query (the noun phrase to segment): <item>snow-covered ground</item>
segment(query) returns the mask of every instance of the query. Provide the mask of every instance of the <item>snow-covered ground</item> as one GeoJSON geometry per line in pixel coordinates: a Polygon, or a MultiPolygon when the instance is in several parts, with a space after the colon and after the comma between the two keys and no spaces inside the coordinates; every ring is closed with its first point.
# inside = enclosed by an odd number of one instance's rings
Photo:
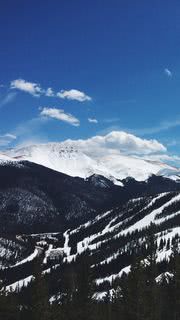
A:
{"type": "Polygon", "coordinates": [[[13,268],[23,264],[27,262],[29,262],[33,260],[39,255],[39,250],[40,252],[41,248],[36,247],[34,251],[34,252],[24,259],[15,264],[16,265],[11,266],[11,268],[13,268]]]}
{"type": "MultiPolygon", "coordinates": [[[[43,263],[47,264],[48,260],[53,254],[62,256],[62,262],[66,262],[70,263],[85,251],[89,249],[92,255],[96,254],[96,250],[101,250],[101,246],[103,245],[103,252],[102,259],[98,256],[98,262],[90,267],[93,268],[100,266],[101,269],[105,263],[110,265],[115,260],[128,251],[133,242],[133,233],[136,232],[136,236],[141,230],[150,226],[151,222],[157,225],[165,223],[170,219],[180,214],[178,210],[178,205],[174,205],[175,211],[172,211],[173,206],[172,205],[180,203],[180,194],[176,192],[166,192],[147,197],[135,199],[132,199],[123,206],[118,209],[108,211],[98,215],[94,219],[90,220],[74,229],[68,229],[63,234],[64,244],[57,244],[58,238],[54,232],[54,234],[48,233],[34,235],[38,240],[37,244],[42,247],[36,247],[33,253],[12,267],[14,267],[34,259],[38,254],[40,250],[46,250],[43,263]],[[132,235],[132,239],[121,247],[117,246],[118,242],[117,239],[122,236],[125,237],[128,233],[132,235]],[[116,245],[113,254],[110,250],[106,252],[105,243],[109,242],[107,247],[111,245],[111,240],[116,240],[116,245]],[[134,222],[134,216],[137,222],[131,224],[131,218],[134,222]],[[165,215],[158,216],[162,214],[164,209],[166,209],[165,215]],[[126,217],[127,211],[129,215],[126,217]],[[169,207],[171,210],[167,211],[169,207]],[[71,243],[71,237],[73,238],[71,243]]],[[[165,259],[168,261],[172,253],[171,247],[164,246],[162,250],[159,249],[160,241],[171,239],[176,236],[176,234],[180,235],[180,227],[177,226],[170,229],[162,229],[163,231],[156,234],[158,247],[157,252],[157,263],[165,259]]],[[[123,272],[128,273],[130,270],[130,265],[128,265],[115,274],[110,272],[106,273],[107,276],[96,278],[96,284],[100,286],[103,282],[107,281],[111,284],[115,279],[121,277],[123,272]]],[[[14,284],[12,284],[13,290],[18,286],[22,286],[24,280],[28,286],[29,277],[26,279],[19,280],[14,284]]],[[[140,244],[145,240],[145,236],[141,232],[141,236],[137,237],[140,244]]],[[[51,268],[48,265],[42,274],[47,274],[51,272],[51,268]]],[[[98,298],[104,297],[104,292],[98,298]]]]}
{"type": "Polygon", "coordinates": [[[0,153],[0,163],[6,161],[13,161],[14,159],[4,154],[0,153]]]}
{"type": "Polygon", "coordinates": [[[115,184],[122,185],[117,179],[123,179],[129,176],[134,177],[137,181],[146,180],[151,174],[161,174],[169,177],[172,175],[173,179],[177,178],[176,176],[180,173],[179,170],[163,162],[146,160],[137,156],[130,155],[126,155],[120,152],[102,153],[104,154],[92,152],[88,150],[82,149],[78,143],[70,141],[64,141],[66,142],[57,143],[37,144],[28,146],[23,148],[17,148],[6,151],[7,160],[14,158],[14,160],[27,160],[39,164],[57,171],[62,172],[71,176],[78,176],[84,178],[86,178],[94,174],[101,175],[113,181],[115,184]]]}
{"type": "MultiPolygon", "coordinates": [[[[154,210],[136,223],[131,226],[122,232],[121,234],[125,235],[126,234],[129,232],[130,233],[136,230],[140,230],[146,227],[150,226],[151,223],[159,224],[173,216],[171,214],[170,216],[157,219],[156,218],[158,214],[162,213],[163,210],[172,204],[177,201],[180,201],[180,194],[176,195],[178,196],[175,196],[170,200],[160,207],[154,210]]],[[[165,193],[161,194],[153,200],[155,200],[156,201],[164,196],[166,194],[163,194],[165,193]]],[[[177,212],[173,214],[176,215],[180,214],[180,212],[177,212]]]]}
{"type": "MultiPolygon", "coordinates": [[[[163,197],[165,202],[167,196],[169,197],[170,193],[162,193],[150,198],[146,199],[146,203],[144,207],[138,212],[136,212],[137,217],[140,212],[151,208],[151,206],[156,205],[156,209],[149,212],[147,211],[146,216],[142,218],[137,222],[131,225],[126,227],[126,223],[129,223],[131,219],[133,219],[133,215],[116,223],[116,219],[121,217],[121,212],[114,217],[111,217],[112,211],[106,212],[92,221],[90,220],[86,223],[73,230],[67,230],[64,234],[64,251],[66,256],[63,260],[67,262],[71,262],[76,259],[77,256],[81,254],[88,249],[92,252],[98,249],[100,250],[101,245],[105,243],[111,239],[116,239],[119,237],[135,231],[141,231],[142,229],[150,226],[151,222],[158,224],[163,223],[172,218],[180,214],[180,211],[175,212],[163,217],[157,216],[162,213],[164,209],[166,209],[173,204],[180,201],[180,194],[172,194],[172,198],[166,202],[162,206],[163,197]],[[76,253],[71,254],[71,248],[69,245],[69,240],[72,234],[74,236],[77,232],[77,237],[82,230],[87,229],[86,234],[88,229],[92,230],[92,226],[98,224],[101,220],[103,218],[107,219],[107,225],[102,224],[102,229],[96,233],[91,233],[82,240],[77,243],[76,253]],[[108,238],[102,239],[99,238],[107,234],[108,238]],[[159,202],[160,198],[162,201],[159,202]]],[[[166,240],[166,242],[168,238],[172,239],[176,234],[180,234],[180,226],[172,229],[167,230],[160,234],[157,234],[158,243],[158,247],[161,239],[166,240]]],[[[116,251],[110,256],[104,259],[97,264],[102,265],[106,263],[109,264],[112,260],[116,260],[123,252],[128,251],[128,245],[120,249],[120,248],[116,251]]],[[[161,261],[165,259],[168,260],[172,254],[172,250],[164,248],[163,250],[157,251],[157,262],[161,261]]],[[[123,272],[129,271],[130,265],[116,274],[111,275],[102,279],[97,279],[97,284],[107,281],[111,282],[114,279],[121,276],[123,272]]],[[[135,204],[138,202],[134,199],[130,202],[135,204]]],[[[138,241],[145,241],[143,238],[138,241]]],[[[90,267],[95,267],[95,264],[90,267]]]]}
{"type": "Polygon", "coordinates": [[[111,284],[116,278],[120,278],[124,272],[125,273],[128,274],[130,271],[131,266],[127,266],[125,267],[122,269],[121,269],[119,273],[110,275],[110,276],[104,278],[100,278],[96,279],[96,284],[99,285],[106,281],[110,282],[111,284]]]}
{"type": "MultiPolygon", "coordinates": [[[[30,284],[29,283],[35,278],[31,275],[23,279],[17,281],[5,287],[5,289],[7,292],[17,291],[15,290],[21,290],[22,287],[26,287],[30,284]]],[[[3,291],[4,289],[4,288],[2,289],[3,291]]]]}

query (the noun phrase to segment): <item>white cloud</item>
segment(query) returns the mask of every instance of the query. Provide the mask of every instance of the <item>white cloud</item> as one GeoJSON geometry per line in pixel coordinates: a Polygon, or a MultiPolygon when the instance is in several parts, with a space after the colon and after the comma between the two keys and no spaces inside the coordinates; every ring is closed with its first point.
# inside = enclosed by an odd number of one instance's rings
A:
{"type": "Polygon", "coordinates": [[[167,67],[166,69],[165,67],[164,72],[168,77],[172,77],[173,74],[172,73],[167,67]]]}
{"type": "Polygon", "coordinates": [[[48,97],[58,97],[64,99],[71,100],[75,100],[81,102],[87,101],[91,101],[92,99],[91,97],[87,95],[83,92],[75,89],[66,90],[62,90],[59,92],[55,93],[53,89],[50,87],[46,88],[48,89],[43,89],[40,85],[40,84],[34,82],[30,82],[23,79],[17,79],[10,82],[10,89],[14,89],[18,90],[23,91],[37,97],[44,95],[48,97]]]}
{"type": "Polygon", "coordinates": [[[41,112],[40,115],[43,116],[56,119],[62,121],[66,122],[74,126],[78,126],[80,125],[80,121],[75,117],[72,115],[68,113],[65,113],[64,110],[55,108],[52,108],[44,107],[41,112]]]}
{"type": "Polygon", "coordinates": [[[0,135],[0,145],[1,147],[9,145],[14,139],[15,141],[17,137],[15,135],[8,133],[7,133],[3,135],[0,135]]]}
{"type": "Polygon", "coordinates": [[[55,95],[53,89],[52,91],[52,87],[51,89],[50,87],[46,90],[45,95],[49,97],[54,97],[55,95]]]}
{"type": "Polygon", "coordinates": [[[76,100],[80,102],[89,101],[93,100],[92,99],[91,97],[85,94],[85,93],[75,89],[70,89],[72,90],[62,90],[59,92],[57,94],[58,97],[64,99],[72,100],[76,100]]]}
{"type": "Polygon", "coordinates": [[[108,134],[104,136],[95,136],[86,140],[67,140],[71,144],[73,144],[87,153],[92,154],[92,153],[96,156],[103,155],[115,153],[119,153],[135,155],[148,155],[166,151],[166,147],[162,144],[156,140],[152,140],[142,139],[132,134],[127,133],[123,131],[113,131],[108,134]]]}
{"type": "Polygon", "coordinates": [[[40,85],[36,83],[26,81],[23,79],[18,79],[11,81],[10,87],[11,89],[15,89],[23,91],[28,93],[32,95],[37,97],[41,95],[43,92],[43,91],[40,85]]]}
{"type": "Polygon", "coordinates": [[[97,124],[98,122],[98,120],[94,118],[88,118],[88,121],[91,123],[97,124]]]}
{"type": "Polygon", "coordinates": [[[16,95],[16,93],[14,92],[9,92],[0,102],[0,108],[11,102],[15,99],[16,95]]]}
{"type": "Polygon", "coordinates": [[[15,140],[17,138],[16,135],[8,133],[4,135],[6,137],[10,139],[15,140]]]}

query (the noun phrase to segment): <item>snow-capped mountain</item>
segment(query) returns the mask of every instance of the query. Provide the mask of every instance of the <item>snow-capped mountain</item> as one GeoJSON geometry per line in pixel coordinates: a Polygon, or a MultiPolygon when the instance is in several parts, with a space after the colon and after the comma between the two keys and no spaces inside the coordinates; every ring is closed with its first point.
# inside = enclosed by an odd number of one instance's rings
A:
{"type": "Polygon", "coordinates": [[[145,160],[137,156],[128,156],[120,153],[120,152],[117,153],[97,155],[91,152],[82,150],[75,143],[71,143],[67,142],[57,143],[39,144],[33,145],[18,149],[17,148],[6,151],[6,155],[16,160],[27,160],[44,166],[49,168],[75,177],[76,176],[86,178],[94,174],[101,175],[111,180],[116,184],[122,184],[118,181],[130,176],[139,181],[145,180],[152,174],[161,174],[170,177],[177,178],[179,173],[178,169],[162,162],[145,160]]]}
{"type": "Polygon", "coordinates": [[[101,212],[115,207],[132,198],[144,195],[150,195],[162,192],[175,191],[180,191],[180,183],[176,181],[159,176],[151,176],[145,181],[139,182],[131,177],[119,181],[120,185],[116,185],[105,177],[95,174],[85,179],[78,177],[72,177],[40,165],[27,161],[20,161],[16,162],[4,161],[0,166],[0,232],[7,232],[16,233],[14,232],[55,231],[61,229],[68,221],[72,226],[72,222],[76,224],[81,223],[101,212]]]}
{"type": "Polygon", "coordinates": [[[157,280],[161,279],[161,274],[165,272],[171,275],[171,267],[169,263],[172,252],[172,245],[175,239],[180,236],[180,182],[160,176],[152,175],[145,181],[138,181],[129,177],[120,181],[122,185],[117,186],[103,176],[93,175],[87,178],[72,177],[40,165],[27,161],[19,161],[15,163],[4,158],[0,166],[0,267],[1,287],[5,286],[7,291],[18,289],[19,291],[24,286],[28,290],[29,285],[34,278],[33,273],[33,267],[39,257],[42,261],[42,273],[44,277],[48,276],[49,285],[54,295],[63,293],[61,287],[56,285],[53,289],[54,279],[57,284],[61,283],[65,272],[72,268],[77,268],[82,263],[84,254],[90,260],[92,273],[92,280],[94,284],[94,297],[100,299],[106,295],[106,291],[115,288],[116,282],[125,273],[129,273],[133,258],[134,252],[144,256],[145,261],[148,254],[147,237],[153,223],[153,232],[157,240],[157,280]]]}
{"type": "Polygon", "coordinates": [[[68,272],[69,268],[77,268],[82,263],[84,254],[90,260],[92,273],[92,280],[94,284],[93,294],[96,299],[102,299],[106,294],[107,290],[113,290],[122,275],[130,271],[134,253],[142,254],[145,262],[148,255],[147,236],[153,223],[153,232],[156,238],[157,266],[157,281],[163,277],[163,273],[172,275],[170,262],[174,240],[180,237],[180,184],[178,178],[178,169],[171,167],[164,163],[154,162],[135,157],[114,153],[97,157],[69,145],[55,143],[51,144],[35,145],[21,149],[14,149],[0,155],[0,267],[0,278],[7,291],[20,290],[24,285],[28,291],[29,285],[34,278],[33,267],[39,257],[42,261],[42,273],[44,277],[48,276],[49,285],[54,295],[60,295],[64,292],[57,285],[53,289],[54,280],[59,284],[62,280],[65,272],[68,272]]]}
{"type": "MultiPolygon", "coordinates": [[[[124,201],[121,205],[116,206],[110,210],[106,210],[89,219],[84,223],[80,223],[75,227],[68,225],[64,225],[64,230],[55,232],[50,232],[25,234],[18,235],[14,241],[15,245],[25,246],[24,251],[20,248],[21,255],[18,255],[16,260],[11,260],[10,268],[1,272],[2,284],[5,284],[7,291],[16,290],[21,290],[22,287],[28,287],[33,279],[32,268],[33,264],[40,255],[42,257],[43,275],[48,277],[50,287],[51,291],[53,287],[53,278],[57,283],[61,283],[65,272],[72,266],[73,270],[82,263],[83,255],[88,255],[91,262],[91,278],[94,284],[94,298],[101,299],[106,296],[107,290],[113,290],[116,286],[118,281],[124,273],[129,274],[134,257],[134,253],[143,255],[145,261],[148,254],[147,236],[153,224],[153,232],[156,238],[157,282],[162,276],[163,272],[171,274],[171,266],[169,263],[172,253],[172,247],[174,240],[180,237],[179,217],[180,213],[180,191],[157,192],[152,195],[144,194],[144,184],[141,189],[141,197],[136,197],[132,196],[129,200],[124,201]]],[[[160,185],[164,180],[160,177],[153,177],[148,183],[148,187],[160,185]]],[[[63,293],[60,285],[55,287],[54,295],[58,295],[63,293]]],[[[8,265],[8,257],[4,256],[2,261],[0,256],[1,264],[4,260],[8,265]]],[[[169,187],[168,182],[165,178],[164,190],[169,187]]],[[[126,185],[126,192],[129,192],[130,186],[126,185]]],[[[141,182],[137,182],[136,188],[141,185],[141,182]]],[[[176,184],[173,180],[171,187],[176,184]]],[[[127,181],[128,184],[133,181],[127,181]]]]}
{"type": "Polygon", "coordinates": [[[8,162],[15,161],[15,159],[8,156],[8,155],[1,153],[0,154],[0,163],[2,164],[4,162],[8,162]]]}

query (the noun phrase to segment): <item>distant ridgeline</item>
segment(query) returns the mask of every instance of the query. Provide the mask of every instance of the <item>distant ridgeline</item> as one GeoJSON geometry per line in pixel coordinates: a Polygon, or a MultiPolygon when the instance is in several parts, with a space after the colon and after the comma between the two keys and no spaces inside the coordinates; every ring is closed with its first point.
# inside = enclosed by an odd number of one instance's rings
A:
{"type": "Polygon", "coordinates": [[[180,184],[178,179],[174,180],[160,176],[152,175],[145,181],[137,181],[130,177],[119,181],[118,185],[103,176],[95,175],[85,179],[77,177],[71,177],[61,173],[27,161],[3,163],[0,167],[0,282],[1,287],[0,302],[0,319],[34,319],[42,320],[51,319],[86,319],[159,320],[180,319],[180,258],[179,254],[180,232],[180,184]]]}

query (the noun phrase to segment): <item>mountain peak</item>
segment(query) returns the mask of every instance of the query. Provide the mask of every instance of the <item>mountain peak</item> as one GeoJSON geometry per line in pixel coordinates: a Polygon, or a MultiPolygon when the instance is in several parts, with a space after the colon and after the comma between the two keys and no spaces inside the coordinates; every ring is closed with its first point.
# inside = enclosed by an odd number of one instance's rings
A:
{"type": "Polygon", "coordinates": [[[102,176],[112,181],[116,184],[120,184],[119,180],[125,179],[130,176],[139,181],[146,180],[152,174],[161,175],[171,177],[174,179],[178,178],[179,170],[163,162],[150,161],[137,156],[131,156],[120,153],[105,153],[101,155],[94,152],[91,152],[80,147],[77,142],[68,140],[60,143],[35,144],[20,148],[15,148],[4,152],[4,157],[7,157],[6,160],[26,160],[72,176],[77,176],[85,179],[86,178],[94,174],[102,176]]]}

